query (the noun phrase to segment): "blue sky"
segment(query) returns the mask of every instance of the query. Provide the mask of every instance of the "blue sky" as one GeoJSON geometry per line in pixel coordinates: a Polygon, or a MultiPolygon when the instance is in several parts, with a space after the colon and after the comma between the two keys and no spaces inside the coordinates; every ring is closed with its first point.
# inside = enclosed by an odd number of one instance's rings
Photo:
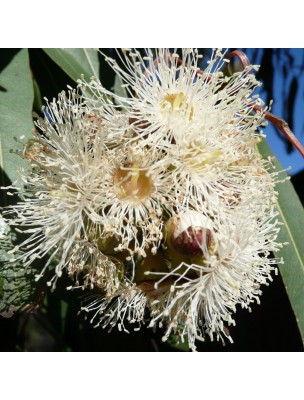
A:
{"type": "MultiPolygon", "coordinates": [[[[284,104],[284,93],[285,95],[285,101],[293,77],[296,77],[298,85],[293,112],[293,131],[303,145],[304,143],[304,49],[291,49],[287,52],[293,59],[293,68],[286,69],[289,61],[283,58],[287,55],[279,49],[273,56],[272,61],[274,67],[273,84],[273,103],[271,112],[281,118],[286,118],[286,104],[284,104]],[[285,76],[284,78],[283,69],[285,67],[285,76]]],[[[273,125],[270,122],[263,132],[267,135],[267,140],[273,151],[282,164],[284,168],[292,167],[288,173],[292,175],[304,169],[304,160],[298,151],[294,150],[291,154],[287,154],[286,145],[279,137],[273,125]]],[[[256,64],[260,64],[262,60],[263,49],[246,49],[246,53],[252,63],[256,64]]],[[[267,97],[262,85],[259,92],[262,99],[266,100],[267,97]]]]}

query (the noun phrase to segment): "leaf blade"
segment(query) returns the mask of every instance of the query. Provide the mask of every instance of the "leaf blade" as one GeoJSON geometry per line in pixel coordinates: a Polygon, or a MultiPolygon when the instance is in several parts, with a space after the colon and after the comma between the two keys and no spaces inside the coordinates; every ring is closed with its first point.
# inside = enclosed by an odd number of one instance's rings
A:
{"type": "Polygon", "coordinates": [[[27,162],[21,158],[17,151],[22,151],[23,146],[19,139],[22,135],[26,139],[31,139],[34,127],[32,117],[32,108],[34,96],[33,84],[29,64],[28,49],[23,49],[14,51],[8,50],[5,52],[6,60],[1,66],[0,83],[2,90],[0,90],[0,157],[1,179],[1,185],[6,184],[7,180],[6,175],[12,183],[19,179],[18,168],[28,168],[27,162]]]}
{"type": "MultiPolygon", "coordinates": [[[[17,237],[15,233],[13,233],[9,227],[5,228],[5,222],[0,215],[0,222],[3,231],[7,231],[0,236],[0,316],[9,318],[15,314],[18,310],[27,310],[34,307],[38,307],[38,285],[35,280],[35,275],[38,271],[32,266],[26,268],[19,262],[11,261],[11,257],[8,252],[10,250],[17,244],[17,237]]],[[[17,254],[22,254],[19,250],[17,254]]]]}
{"type": "MultiPolygon", "coordinates": [[[[283,223],[277,241],[284,243],[288,241],[289,245],[285,245],[282,249],[277,252],[278,257],[282,257],[284,261],[279,267],[291,305],[293,309],[303,341],[304,342],[304,248],[303,238],[304,216],[304,209],[298,196],[290,181],[286,181],[277,183],[276,188],[278,192],[277,209],[279,213],[279,220],[283,223]]],[[[273,154],[265,140],[258,146],[260,154],[264,157],[273,157],[273,154]]],[[[274,167],[273,170],[282,171],[283,167],[275,157],[273,163],[274,167]]],[[[287,175],[286,172],[281,172],[280,177],[284,179],[287,175]]]]}
{"type": "Polygon", "coordinates": [[[44,52],[57,64],[76,82],[83,74],[85,79],[89,81],[92,76],[99,77],[99,67],[98,52],[94,49],[87,49],[81,48],[67,49],[43,48],[44,52]]]}

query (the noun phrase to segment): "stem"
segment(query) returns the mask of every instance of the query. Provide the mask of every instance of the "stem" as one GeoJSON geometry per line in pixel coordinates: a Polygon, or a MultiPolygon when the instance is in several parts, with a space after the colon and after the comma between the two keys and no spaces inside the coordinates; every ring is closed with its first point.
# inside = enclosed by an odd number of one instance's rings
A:
{"type": "MultiPolygon", "coordinates": [[[[291,130],[287,122],[284,120],[265,110],[264,111],[260,105],[253,106],[253,110],[258,111],[263,113],[265,118],[276,126],[301,154],[304,159],[304,148],[303,146],[291,130]]],[[[241,64],[244,69],[252,64],[251,63],[245,53],[239,50],[235,50],[228,55],[228,59],[230,60],[234,57],[238,58],[241,64]]]]}

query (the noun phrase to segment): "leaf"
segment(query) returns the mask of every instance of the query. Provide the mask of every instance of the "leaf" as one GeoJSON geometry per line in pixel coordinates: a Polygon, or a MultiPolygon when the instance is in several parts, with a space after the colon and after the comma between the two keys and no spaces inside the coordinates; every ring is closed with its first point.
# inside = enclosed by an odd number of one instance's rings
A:
{"type": "MultiPolygon", "coordinates": [[[[6,185],[16,181],[19,177],[18,169],[29,167],[27,163],[20,155],[27,140],[32,137],[34,127],[32,119],[33,94],[33,83],[29,63],[28,49],[4,49],[2,53],[0,63],[0,155],[1,185],[6,185]]],[[[26,269],[21,265],[10,261],[10,257],[7,252],[14,247],[17,242],[17,236],[12,233],[0,214],[0,315],[10,318],[17,310],[27,308],[34,305],[37,298],[37,288],[34,282],[35,272],[31,267],[26,269]]],[[[6,192],[2,190],[1,197],[1,206],[8,204],[8,198],[4,196],[6,192]]]]}
{"type": "MultiPolygon", "coordinates": [[[[290,181],[276,184],[276,189],[279,194],[277,204],[277,209],[280,213],[279,218],[283,223],[277,240],[282,243],[286,242],[290,243],[284,247],[275,254],[279,257],[283,257],[284,263],[279,267],[291,305],[295,314],[296,318],[303,341],[304,341],[304,244],[303,240],[304,220],[304,209],[290,181]]],[[[265,140],[258,146],[260,154],[265,158],[269,156],[273,158],[273,154],[265,140]]],[[[282,171],[283,167],[275,157],[273,161],[276,171],[282,171]]],[[[280,174],[281,179],[288,176],[285,171],[280,174]]]]}
{"type": "Polygon", "coordinates": [[[43,104],[42,101],[40,89],[38,84],[36,80],[33,77],[34,100],[34,104],[33,102],[34,109],[37,113],[41,112],[43,104]]]}
{"type": "Polygon", "coordinates": [[[166,344],[180,351],[187,352],[191,351],[190,350],[187,337],[183,339],[185,340],[184,341],[180,341],[182,340],[177,336],[173,334],[171,334],[168,339],[166,344]]]}
{"type": "Polygon", "coordinates": [[[85,80],[90,81],[93,76],[99,79],[99,65],[98,54],[97,50],[93,49],[78,48],[60,49],[48,49],[44,48],[45,53],[55,62],[76,82],[81,78],[82,73],[85,80]]]}
{"type": "Polygon", "coordinates": [[[4,49],[2,53],[0,64],[0,152],[1,186],[6,180],[5,174],[13,182],[19,178],[18,170],[22,167],[27,167],[27,162],[16,153],[22,151],[23,147],[20,137],[24,136],[23,143],[28,139],[32,137],[33,124],[32,117],[33,91],[33,84],[29,64],[28,49],[16,50],[4,49]]]}
{"type": "Polygon", "coordinates": [[[4,281],[1,275],[0,276],[0,300],[4,295],[3,285],[4,287],[4,281]]]}
{"type": "MultiPolygon", "coordinates": [[[[7,318],[11,317],[16,312],[20,310],[35,309],[39,306],[39,287],[35,281],[35,275],[37,272],[33,266],[25,268],[17,263],[10,261],[8,250],[12,249],[17,244],[17,237],[8,227],[9,231],[0,236],[0,315],[7,318]]],[[[0,222],[4,225],[4,223],[0,216],[0,222]]],[[[20,251],[15,254],[15,255],[19,255],[20,251]]]]}
{"type": "Polygon", "coordinates": [[[115,80],[115,81],[114,85],[112,89],[114,93],[118,96],[127,98],[128,96],[127,90],[122,86],[123,84],[123,82],[119,75],[116,75],[115,80]]]}
{"type": "Polygon", "coordinates": [[[67,317],[68,309],[68,303],[66,301],[62,300],[60,301],[61,319],[61,331],[63,335],[65,331],[67,317]]]}

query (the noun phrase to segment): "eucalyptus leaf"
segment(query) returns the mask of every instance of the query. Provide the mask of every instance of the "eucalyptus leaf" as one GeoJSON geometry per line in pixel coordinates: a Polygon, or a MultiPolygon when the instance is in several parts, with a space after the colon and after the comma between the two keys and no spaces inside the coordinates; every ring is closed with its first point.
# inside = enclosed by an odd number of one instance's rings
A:
{"type": "MultiPolygon", "coordinates": [[[[35,275],[37,272],[34,267],[29,267],[25,268],[17,262],[11,261],[8,251],[14,247],[17,242],[17,238],[15,234],[9,230],[8,234],[0,236],[0,315],[7,318],[12,316],[16,312],[20,310],[26,310],[30,308],[37,307],[38,291],[38,287],[35,281],[35,275]]],[[[19,253],[17,252],[14,256],[18,256],[19,253]]]]}
{"type": "Polygon", "coordinates": [[[43,104],[42,101],[41,92],[38,84],[36,80],[34,78],[33,80],[34,98],[34,109],[36,112],[40,112],[42,109],[43,104]]]}
{"type": "Polygon", "coordinates": [[[0,274],[0,299],[3,297],[4,293],[3,289],[4,283],[4,281],[2,277],[1,276],[0,274]]]}
{"type": "Polygon", "coordinates": [[[4,49],[2,52],[0,63],[0,154],[1,186],[7,183],[6,176],[11,182],[15,182],[19,177],[19,170],[28,166],[27,162],[20,157],[20,153],[26,140],[32,137],[32,132],[34,128],[32,119],[33,91],[33,84],[29,64],[28,49],[14,50],[4,49]]]}
{"type": "MultiPolygon", "coordinates": [[[[279,220],[283,223],[277,240],[282,243],[287,242],[290,244],[284,246],[276,255],[283,258],[284,262],[279,268],[284,282],[287,293],[297,320],[302,339],[304,342],[304,244],[303,240],[304,218],[304,209],[291,182],[289,180],[275,185],[278,192],[277,210],[279,211],[279,220]]],[[[266,141],[263,141],[258,147],[261,155],[265,158],[274,156],[266,141]]],[[[274,170],[278,171],[282,171],[283,167],[275,157],[273,160],[274,170]]],[[[280,174],[281,180],[287,177],[286,171],[280,174]]]]}
{"type": "Polygon", "coordinates": [[[118,96],[127,98],[128,96],[128,94],[126,88],[122,86],[123,84],[123,82],[119,75],[116,75],[114,85],[112,89],[114,93],[118,96]]]}
{"type": "Polygon", "coordinates": [[[99,78],[99,66],[98,53],[96,49],[83,48],[79,48],[51,49],[44,48],[45,53],[57,64],[76,82],[81,78],[81,75],[84,75],[84,79],[88,81],[93,77],[99,78]]]}
{"type": "Polygon", "coordinates": [[[167,342],[168,345],[180,351],[187,352],[191,351],[190,350],[189,344],[187,338],[188,337],[184,338],[184,341],[182,341],[176,336],[177,335],[171,334],[168,339],[167,342]]]}

